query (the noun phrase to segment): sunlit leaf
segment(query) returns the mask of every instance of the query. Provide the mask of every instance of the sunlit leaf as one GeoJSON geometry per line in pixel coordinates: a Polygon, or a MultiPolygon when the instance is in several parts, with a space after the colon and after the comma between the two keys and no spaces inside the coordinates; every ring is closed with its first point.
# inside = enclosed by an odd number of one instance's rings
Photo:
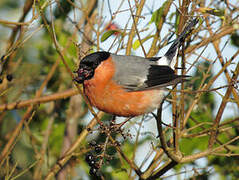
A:
{"type": "Polygon", "coordinates": [[[164,3],[160,8],[153,12],[151,19],[149,23],[149,24],[154,23],[155,23],[156,27],[157,26],[161,18],[162,18],[164,9],[170,1],[165,1],[164,3]]]}
{"type": "MultiPolygon", "coordinates": [[[[135,50],[140,47],[140,41],[137,39],[133,44],[133,46],[132,46],[134,50],[135,50]]],[[[141,40],[141,42],[142,44],[148,40],[153,37],[153,35],[149,35],[151,36],[148,36],[141,40]]]]}
{"type": "Polygon", "coordinates": [[[101,42],[103,42],[109,38],[110,36],[119,34],[120,32],[120,30],[110,30],[108,31],[103,34],[101,38],[101,42]]]}

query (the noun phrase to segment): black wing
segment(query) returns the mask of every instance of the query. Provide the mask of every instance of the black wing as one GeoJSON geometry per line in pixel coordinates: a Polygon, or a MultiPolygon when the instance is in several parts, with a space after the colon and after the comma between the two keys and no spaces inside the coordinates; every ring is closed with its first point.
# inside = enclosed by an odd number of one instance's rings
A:
{"type": "Polygon", "coordinates": [[[129,91],[141,91],[151,89],[158,89],[166,87],[172,85],[174,85],[180,82],[185,81],[187,77],[191,77],[190,76],[182,75],[176,75],[173,69],[172,69],[168,66],[152,65],[151,64],[148,72],[147,79],[143,82],[145,83],[137,84],[130,84],[132,85],[126,84],[128,85],[123,87],[129,91]]]}

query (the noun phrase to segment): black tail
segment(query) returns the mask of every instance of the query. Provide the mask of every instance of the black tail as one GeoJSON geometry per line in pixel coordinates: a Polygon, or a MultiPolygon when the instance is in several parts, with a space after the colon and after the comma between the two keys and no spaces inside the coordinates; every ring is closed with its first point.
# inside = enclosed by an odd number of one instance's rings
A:
{"type": "Polygon", "coordinates": [[[185,27],[183,31],[179,36],[174,42],[166,53],[165,55],[170,62],[171,62],[171,61],[175,55],[176,52],[178,48],[183,41],[187,36],[194,26],[198,23],[198,19],[196,18],[192,20],[191,20],[187,26],[185,27]]]}

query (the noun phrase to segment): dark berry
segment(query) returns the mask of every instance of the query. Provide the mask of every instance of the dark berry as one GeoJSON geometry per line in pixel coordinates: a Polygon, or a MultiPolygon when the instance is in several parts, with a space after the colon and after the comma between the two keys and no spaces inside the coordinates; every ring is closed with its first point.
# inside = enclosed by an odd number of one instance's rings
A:
{"type": "Polygon", "coordinates": [[[96,148],[95,146],[95,151],[96,153],[100,153],[102,150],[103,149],[99,146],[97,146],[96,148]]]}
{"type": "Polygon", "coordinates": [[[95,167],[96,163],[96,161],[94,160],[92,160],[88,162],[89,166],[94,167],[95,167]]]}
{"type": "Polygon", "coordinates": [[[96,158],[94,158],[94,155],[93,155],[90,153],[91,154],[87,154],[85,158],[86,162],[88,163],[96,158]]]}
{"type": "Polygon", "coordinates": [[[13,77],[12,74],[8,74],[6,77],[9,82],[12,81],[13,77]]]}
{"type": "Polygon", "coordinates": [[[2,78],[1,80],[0,78],[0,85],[3,81],[2,78]]]}
{"type": "Polygon", "coordinates": [[[94,141],[92,141],[88,144],[90,144],[90,146],[96,146],[98,144],[94,141]]]}
{"type": "Polygon", "coordinates": [[[97,175],[97,173],[98,169],[94,167],[91,167],[89,173],[91,173],[89,174],[93,176],[97,175]]]}

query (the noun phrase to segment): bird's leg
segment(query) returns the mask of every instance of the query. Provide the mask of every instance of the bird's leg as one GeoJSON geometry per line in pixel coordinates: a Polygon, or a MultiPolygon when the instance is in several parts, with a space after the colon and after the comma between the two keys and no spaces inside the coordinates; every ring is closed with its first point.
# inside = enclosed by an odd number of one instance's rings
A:
{"type": "Polygon", "coordinates": [[[114,116],[113,114],[111,121],[110,122],[110,126],[115,124],[116,118],[115,114],[114,116]]]}

